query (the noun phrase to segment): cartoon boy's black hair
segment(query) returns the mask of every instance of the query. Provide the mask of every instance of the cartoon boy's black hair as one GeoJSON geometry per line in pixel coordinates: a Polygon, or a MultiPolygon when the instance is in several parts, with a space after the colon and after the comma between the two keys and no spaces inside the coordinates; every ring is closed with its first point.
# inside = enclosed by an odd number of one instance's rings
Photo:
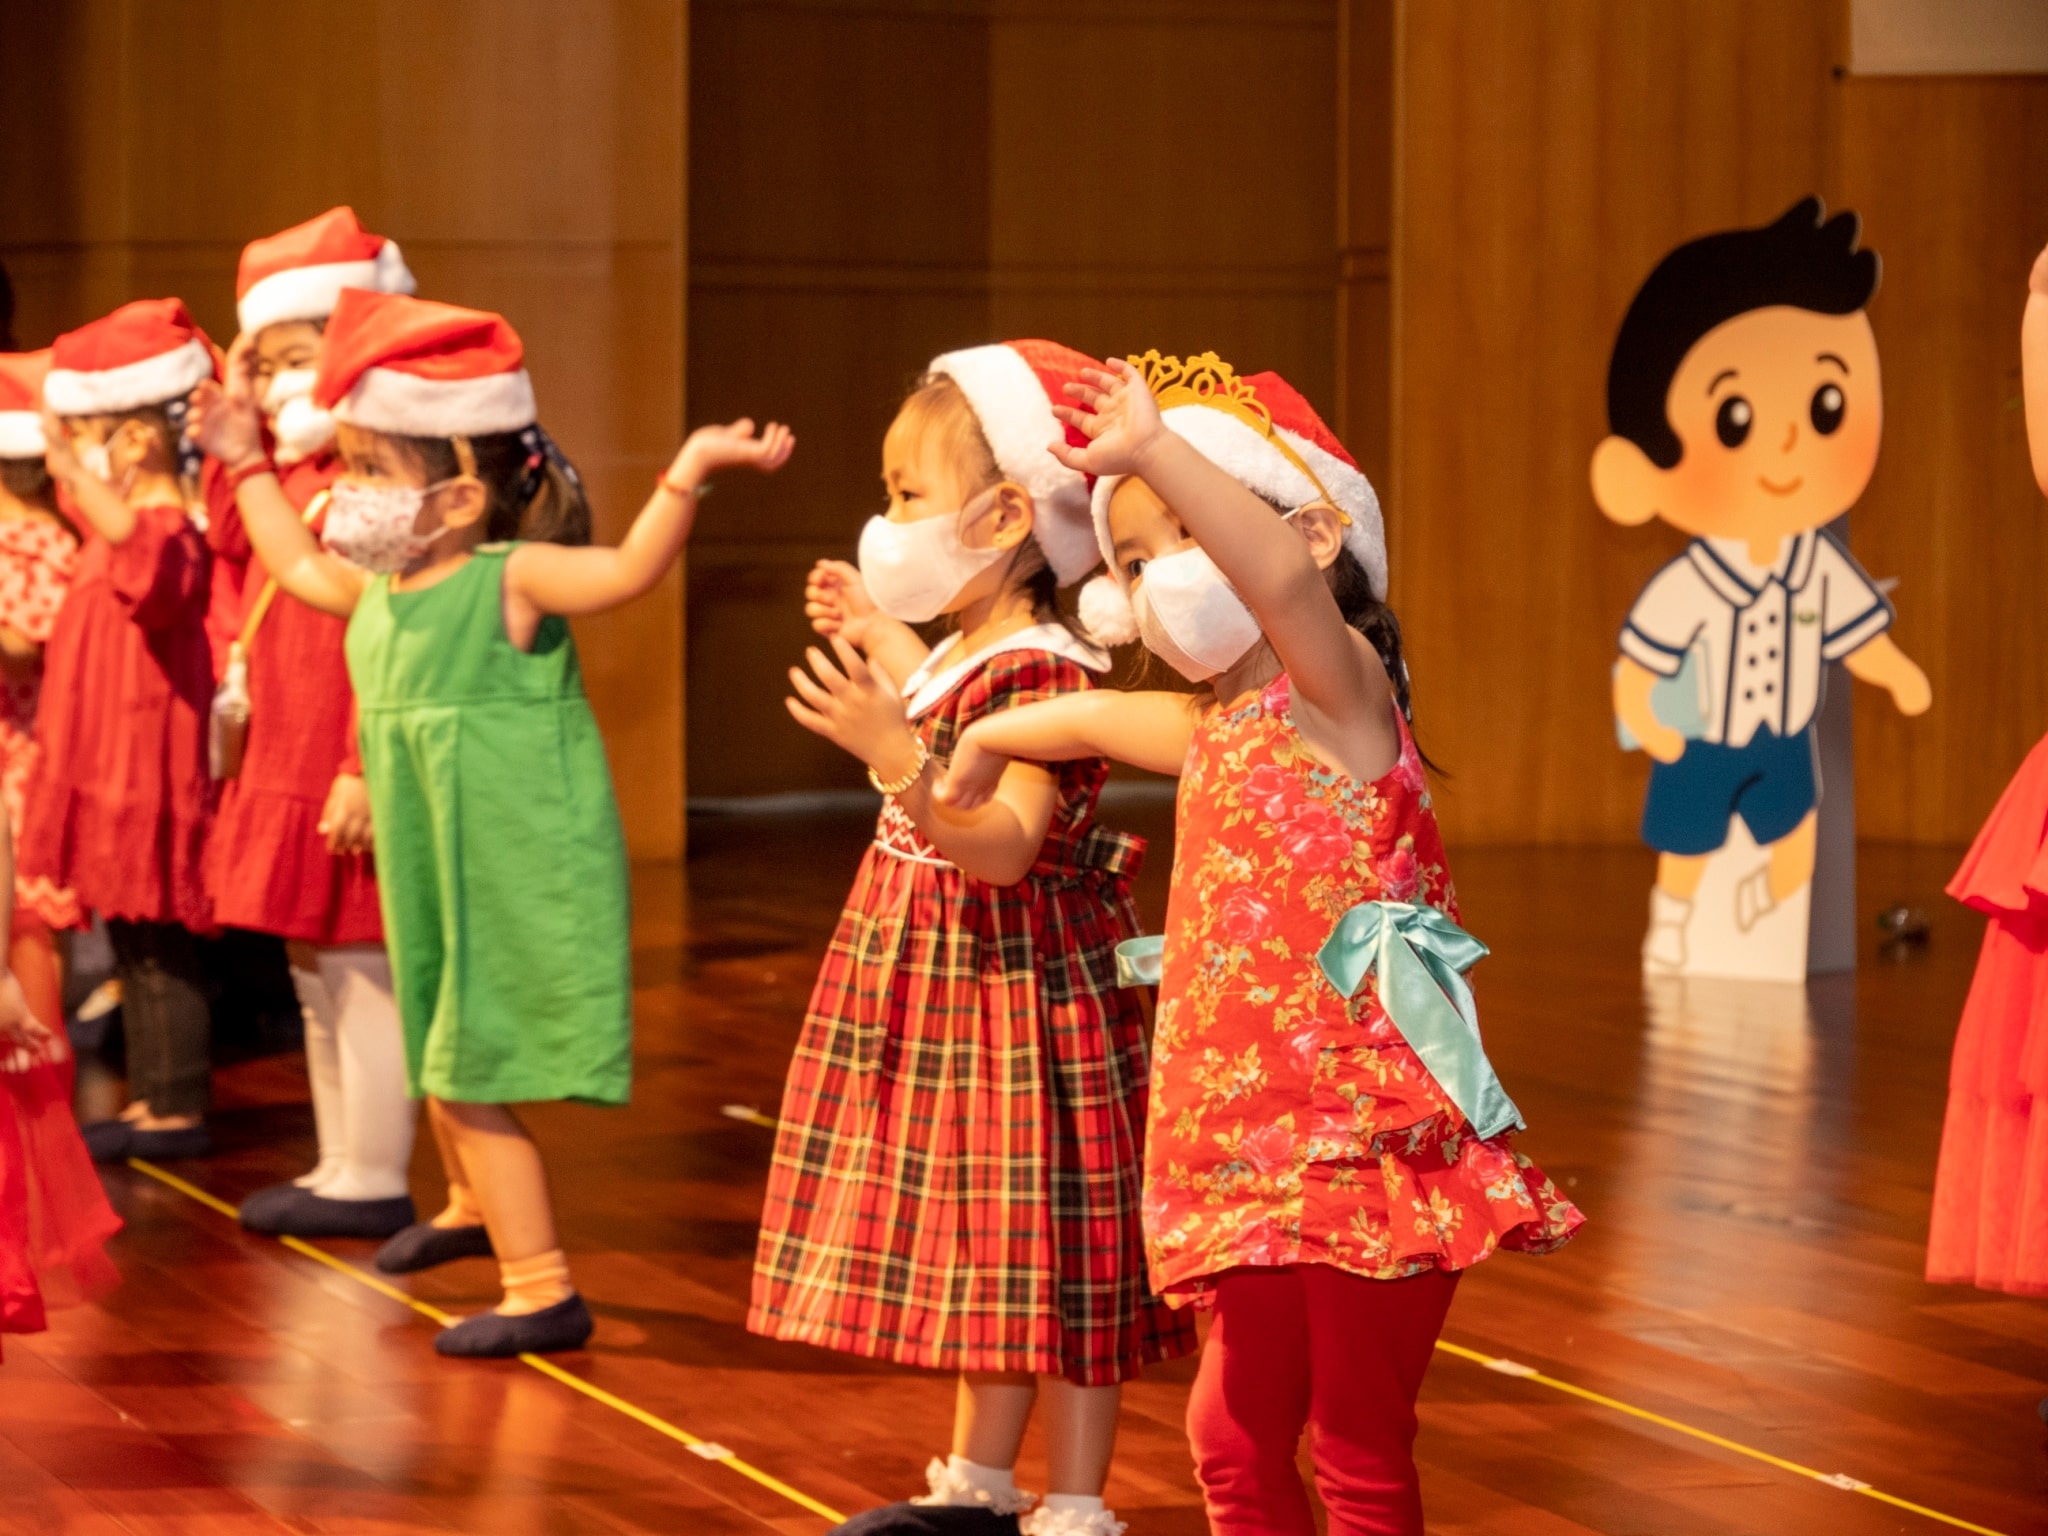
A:
{"type": "Polygon", "coordinates": [[[1820,198],[1808,196],[1767,226],[1715,233],[1680,246],[1661,261],[1637,293],[1620,327],[1610,362],[1607,395],[1610,432],[1633,442],[1658,466],[1668,470],[1679,463],[1683,449],[1667,418],[1666,399],[1672,378],[1695,343],[1719,324],[1759,308],[1789,306],[1829,315],[1847,315],[1864,307],[1877,289],[1881,270],[1876,252],[1856,248],[1861,221],[1849,210],[1828,218],[1820,198]]]}

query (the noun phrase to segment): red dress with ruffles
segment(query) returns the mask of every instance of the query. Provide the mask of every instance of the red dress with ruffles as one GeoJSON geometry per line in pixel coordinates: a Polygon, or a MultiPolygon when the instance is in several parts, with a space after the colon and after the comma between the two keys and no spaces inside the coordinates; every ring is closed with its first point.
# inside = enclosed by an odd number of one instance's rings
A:
{"type": "Polygon", "coordinates": [[[110,1289],[120,1279],[103,1246],[123,1225],[109,1203],[71,1112],[72,1060],[61,1038],[39,1050],[0,1044],[0,1334],[40,1331],[45,1325],[45,1307],[76,1305],[110,1289]]]}
{"type": "Polygon", "coordinates": [[[201,862],[212,799],[205,741],[213,678],[205,625],[210,560],[202,536],[182,506],[140,508],[131,537],[117,546],[89,533],[45,651],[45,676],[35,730],[44,755],[31,780],[18,848],[20,874],[72,889],[85,906],[108,918],[177,923],[199,931],[211,926],[201,862]]]}
{"type": "MultiPolygon", "coordinates": [[[[48,642],[78,560],[78,538],[56,518],[33,514],[0,519],[0,623],[40,647],[48,642]]],[[[0,792],[17,839],[24,823],[26,790],[41,752],[33,734],[43,672],[41,655],[5,679],[0,697],[0,792]]],[[[31,879],[16,875],[16,914],[31,914],[53,928],[78,927],[82,916],[76,894],[43,878],[31,879]]]]}
{"type": "Polygon", "coordinates": [[[1182,772],[1153,1057],[1143,1210],[1153,1286],[1175,1302],[1207,1304],[1215,1277],[1235,1267],[1324,1263],[1376,1281],[1468,1267],[1502,1247],[1541,1254],[1563,1245],[1584,1217],[1512,1143],[1508,1132],[1480,1140],[1381,1007],[1372,975],[1347,999],[1319,971],[1315,956],[1353,905],[1374,900],[1428,904],[1456,920],[1457,907],[1420,757],[1404,723],[1397,764],[1369,785],[1323,766],[1305,747],[1291,717],[1290,682],[1284,674],[1261,692],[1209,710],[1198,725],[1182,772]]]}
{"type": "Polygon", "coordinates": [[[2024,1294],[2048,1294],[2048,738],[2033,748],[1986,821],[1947,893],[1990,918],[1957,1032],[1933,1200],[1926,1270],[1928,1280],[2024,1294]]]}
{"type": "MultiPolygon", "coordinates": [[[[373,865],[370,855],[335,856],[317,826],[333,781],[339,773],[361,774],[351,691],[343,649],[347,621],[315,610],[280,591],[247,648],[250,723],[241,773],[223,785],[205,860],[216,922],[325,946],[382,943],[383,933],[373,865]]],[[[279,470],[287,499],[302,511],[341,473],[338,455],[323,453],[279,470]]],[[[249,612],[270,577],[260,560],[250,560],[241,612],[249,612]]],[[[208,532],[216,550],[240,537],[240,516],[231,507],[208,532]]]]}

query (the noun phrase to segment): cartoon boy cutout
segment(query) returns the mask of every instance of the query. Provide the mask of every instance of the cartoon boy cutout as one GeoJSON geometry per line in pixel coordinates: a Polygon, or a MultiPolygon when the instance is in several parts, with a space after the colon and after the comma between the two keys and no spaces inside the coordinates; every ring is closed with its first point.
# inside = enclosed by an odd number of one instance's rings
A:
{"type": "Polygon", "coordinates": [[[1876,253],[1856,249],[1858,219],[1847,211],[1825,221],[1820,200],[1807,198],[1768,226],[1712,234],[1677,248],[1656,267],[1633,301],[1618,334],[1608,373],[1609,432],[1591,458],[1592,493],[1606,517],[1628,526],[1659,518],[1693,536],[1690,546],[1646,585],[1622,631],[1613,695],[1617,717],[1654,761],[1642,835],[1661,854],[1644,962],[1651,971],[1675,972],[1687,963],[1685,931],[1706,865],[1739,815],[1770,861],[1737,884],[1735,923],[1744,932],[1812,879],[1819,786],[1812,729],[1828,661],[1842,660],[1855,677],[1888,688],[1902,714],[1918,715],[1932,703],[1926,675],[1887,635],[1895,613],[1845,547],[1823,528],[1855,503],[1873,474],[1881,440],[1882,404],[1877,346],[1864,308],[1879,282],[1876,253]],[[1682,672],[1697,686],[1673,724],[1654,707],[1682,672]]]}

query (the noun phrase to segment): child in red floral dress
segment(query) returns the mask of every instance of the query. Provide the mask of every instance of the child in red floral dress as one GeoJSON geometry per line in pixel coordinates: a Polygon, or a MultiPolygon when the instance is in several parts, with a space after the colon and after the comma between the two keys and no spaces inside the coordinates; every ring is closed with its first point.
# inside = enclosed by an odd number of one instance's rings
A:
{"type": "Polygon", "coordinates": [[[829,561],[813,572],[809,613],[839,659],[811,650],[815,679],[793,670],[795,718],[865,761],[885,798],[878,827],[827,955],[790,1072],[759,1245],[749,1328],[774,1336],[961,1374],[951,1458],[931,1463],[929,1496],[860,1517],[850,1529],[1105,1536],[1121,1529],[1101,1499],[1114,1442],[1119,1386],[1148,1362],[1192,1352],[1195,1335],[1145,1287],[1137,1196],[1147,1052],[1140,1008],[1115,982],[1114,946],[1138,931],[1128,888],[1142,845],[1097,826],[1093,812],[1108,766],[1099,759],[1011,767],[983,810],[956,817],[933,804],[934,771],[971,723],[1027,700],[1085,692],[1108,658],[1060,622],[1054,595],[1098,563],[1084,478],[1049,455],[1056,392],[1089,360],[1048,342],[1025,341],[946,354],[904,404],[883,445],[890,509],[862,534],[859,569],[829,561]],[[1014,1464],[1034,1400],[1045,1405],[1051,1490],[1040,1508],[1014,1486],[1014,1464]],[[957,633],[929,651],[908,625],[953,614],[957,633]]]}
{"type": "Polygon", "coordinates": [[[1316,1526],[1294,1459],[1306,1423],[1332,1536],[1422,1532],[1413,1406],[1460,1271],[1502,1247],[1542,1253],[1561,1245],[1583,1218],[1507,1140],[1522,1122],[1485,1059],[1463,973],[1485,950],[1461,930],[1420,755],[1406,725],[1407,674],[1385,593],[1385,556],[1377,501],[1362,474],[1306,402],[1273,374],[1241,379],[1213,354],[1184,363],[1155,356],[1088,374],[1060,416],[1093,442],[1057,450],[1065,463],[1094,474],[1097,529],[1115,581],[1087,594],[1098,633],[1113,634],[1119,604],[1150,650],[1214,694],[1103,693],[1030,705],[971,725],[955,754],[945,802],[972,809],[1009,759],[1060,760],[1099,752],[1180,777],[1175,868],[1164,941],[1123,948],[1132,972],[1160,982],[1145,1186],[1146,1233],[1153,1284],[1174,1300],[1213,1306],[1215,1319],[1189,1409],[1190,1435],[1215,1532],[1312,1534],[1316,1526]]]}
{"type": "MultiPolygon", "coordinates": [[[[47,351],[0,355],[0,795],[13,827],[21,828],[26,787],[39,754],[33,731],[43,671],[43,651],[77,563],[78,537],[57,510],[53,484],[45,467],[39,395],[51,354],[47,351]]],[[[79,925],[82,915],[76,895],[45,878],[17,882],[7,959],[35,1018],[52,1021],[61,1018],[61,979],[54,932],[79,925]]]]}

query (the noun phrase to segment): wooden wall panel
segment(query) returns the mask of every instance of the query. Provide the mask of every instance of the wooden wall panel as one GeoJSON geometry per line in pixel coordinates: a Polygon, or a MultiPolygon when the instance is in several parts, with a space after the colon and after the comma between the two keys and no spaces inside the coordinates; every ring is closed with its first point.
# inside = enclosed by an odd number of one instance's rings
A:
{"type": "Polygon", "coordinates": [[[693,549],[689,598],[692,788],[707,797],[859,786],[859,766],[787,721],[784,673],[810,638],[799,609],[803,573],[819,554],[851,556],[860,525],[878,507],[879,439],[906,386],[937,351],[1010,336],[1050,335],[1091,351],[1215,348],[1249,368],[1279,367],[1328,410],[1334,393],[1335,0],[1128,0],[1086,5],[1070,0],[699,0],[694,9],[691,400],[697,418],[747,411],[787,415],[801,442],[790,471],[745,498],[709,502],[693,549]]]}
{"type": "Polygon", "coordinates": [[[1455,774],[1439,800],[1452,836],[1460,841],[1616,841],[1634,837],[1646,769],[1615,747],[1607,684],[1620,622],[1641,584],[1683,541],[1667,529],[1619,530],[1601,519],[1587,491],[1587,458],[1605,430],[1604,376],[1612,336],[1635,288],[1661,254],[1689,236],[1774,215],[1803,193],[1828,189],[1838,15],[1832,0],[1696,0],[1647,7],[1628,0],[1480,1],[1452,6],[1399,0],[1396,23],[1392,604],[1408,629],[1423,744],[1455,774]]]}
{"type": "MultiPolygon", "coordinates": [[[[678,440],[683,413],[686,0],[596,0],[568,8],[537,0],[457,0],[348,6],[245,0],[85,0],[69,6],[10,6],[0,13],[0,249],[22,292],[22,340],[33,345],[128,298],[177,292],[221,341],[233,334],[233,271],[241,244],[343,200],[401,243],[426,295],[504,311],[525,338],[545,421],[590,481],[601,537],[618,537],[678,440]]],[[[608,739],[631,847],[638,856],[676,856],[683,834],[681,581],[677,578],[632,607],[579,626],[591,694],[608,739]]]]}
{"type": "Polygon", "coordinates": [[[1850,79],[1843,84],[1842,179],[1846,198],[1865,218],[1865,237],[1884,258],[1883,285],[1872,311],[1884,368],[1886,431],[1880,466],[1856,519],[1857,545],[1876,573],[1900,576],[1898,639],[1930,670],[1936,709],[1925,721],[1903,722],[1875,690],[1858,689],[1858,821],[1865,835],[1920,841],[1959,841],[1972,837],[2022,757],[2048,726],[2048,515],[2029,465],[2022,412],[2018,332],[2030,262],[2048,239],[2048,77],[1996,78],[1850,79]]]}

